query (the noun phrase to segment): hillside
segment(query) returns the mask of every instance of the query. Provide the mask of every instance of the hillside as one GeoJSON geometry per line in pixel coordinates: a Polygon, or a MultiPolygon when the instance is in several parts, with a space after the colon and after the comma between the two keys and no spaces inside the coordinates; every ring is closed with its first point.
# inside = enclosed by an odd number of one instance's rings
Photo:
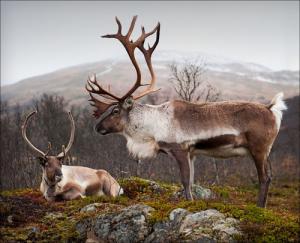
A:
{"type": "Polygon", "coordinates": [[[299,201],[297,184],[280,184],[271,188],[269,196],[269,209],[258,208],[254,205],[257,189],[253,187],[243,188],[213,186],[209,189],[214,194],[208,199],[198,199],[192,202],[184,200],[178,193],[180,187],[175,184],[165,184],[138,178],[119,179],[121,185],[124,189],[125,195],[116,198],[100,197],[92,197],[66,202],[47,202],[38,190],[26,189],[15,191],[0,192],[0,219],[0,241],[9,242],[234,242],[299,242],[299,217],[298,213],[299,201]]]}
{"type": "MultiPolygon", "coordinates": [[[[183,53],[167,51],[162,51],[153,57],[154,68],[157,75],[157,86],[162,88],[161,93],[170,96],[175,96],[171,83],[168,81],[170,73],[168,65],[175,61],[181,63],[187,60],[193,60],[200,59],[205,62],[207,71],[203,77],[206,81],[217,87],[222,93],[222,97],[232,99],[260,100],[272,98],[277,92],[282,91],[285,93],[285,97],[291,97],[299,94],[298,84],[299,78],[299,71],[273,71],[259,64],[247,63],[229,59],[212,56],[204,53],[183,53]]],[[[119,94],[123,94],[130,86],[135,79],[133,68],[124,55],[124,57],[76,66],[63,69],[47,74],[26,79],[11,85],[1,87],[1,96],[3,101],[7,101],[12,105],[17,103],[26,104],[33,98],[37,98],[43,93],[54,93],[65,97],[70,104],[87,105],[88,95],[84,88],[86,80],[89,74],[96,73],[98,78],[105,85],[111,84],[111,90],[119,94]]],[[[145,76],[143,80],[147,80],[148,74],[145,63],[142,66],[142,72],[145,76]]]]}

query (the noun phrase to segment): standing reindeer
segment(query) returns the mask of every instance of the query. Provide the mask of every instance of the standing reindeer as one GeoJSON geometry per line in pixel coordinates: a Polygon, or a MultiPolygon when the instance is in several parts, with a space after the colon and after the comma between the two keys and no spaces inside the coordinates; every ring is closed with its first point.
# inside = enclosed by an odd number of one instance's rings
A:
{"type": "Polygon", "coordinates": [[[47,201],[64,200],[70,200],[84,197],[87,195],[103,195],[103,194],[115,197],[116,196],[124,192],[116,180],[105,170],[97,170],[80,166],[72,166],[62,165],[62,164],[74,141],[75,127],[73,118],[70,112],[68,114],[71,124],[71,134],[69,142],[66,148],[62,145],[62,152],[56,156],[50,156],[48,155],[51,149],[51,142],[48,143],[48,150],[44,153],[32,144],[27,137],[26,131],[28,123],[31,117],[37,113],[37,111],[32,111],[26,118],[22,127],[22,135],[24,139],[33,151],[38,155],[38,159],[42,167],[43,172],[42,175],[42,181],[40,185],[40,189],[47,201]]]}
{"type": "Polygon", "coordinates": [[[115,38],[123,44],[135,69],[137,77],[134,86],[123,96],[119,97],[101,87],[95,78],[88,78],[86,88],[90,95],[92,104],[96,109],[93,115],[99,120],[94,129],[101,134],[120,133],[126,137],[128,150],[133,156],[139,158],[154,157],[158,152],[162,151],[175,158],[179,166],[181,174],[181,180],[184,187],[186,199],[193,200],[191,186],[194,180],[194,162],[195,155],[200,154],[220,158],[249,155],[253,158],[258,173],[259,185],[258,206],[265,207],[267,198],[268,189],[271,179],[268,157],[274,141],[279,131],[282,117],[282,110],[286,109],[282,93],[277,94],[268,106],[259,103],[230,101],[222,102],[193,103],[176,100],[157,105],[138,104],[136,100],[156,91],[154,87],[155,83],[155,74],[152,67],[151,56],[159,41],[160,23],[151,32],[147,33],[142,26],[142,33],[136,41],[129,40],[138,16],[134,16],[126,36],[122,34],[122,26],[117,17],[118,33],[102,36],[106,38],[115,38]],[[136,48],[142,52],[151,76],[151,80],[146,89],[138,95],[132,95],[136,90],[142,86],[140,69],[134,54],[136,48]],[[144,48],[145,39],[156,32],[156,39],[152,47],[144,48]],[[106,100],[97,99],[93,94],[98,95],[106,100]]]}

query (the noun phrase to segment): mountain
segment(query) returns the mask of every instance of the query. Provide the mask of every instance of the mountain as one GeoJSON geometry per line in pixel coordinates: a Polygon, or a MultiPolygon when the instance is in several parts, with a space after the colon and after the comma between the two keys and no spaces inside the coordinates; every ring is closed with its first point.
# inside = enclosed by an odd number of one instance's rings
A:
{"type": "MultiPolygon", "coordinates": [[[[153,66],[157,76],[157,86],[162,88],[161,93],[175,98],[175,93],[172,84],[169,80],[170,72],[168,65],[175,62],[181,65],[188,61],[204,63],[206,71],[202,79],[218,88],[222,93],[222,98],[231,99],[262,100],[271,98],[278,92],[283,91],[286,97],[292,97],[299,94],[298,84],[299,80],[299,71],[292,71],[286,70],[278,71],[274,71],[262,65],[253,63],[249,63],[199,52],[159,51],[158,53],[154,53],[153,60],[153,66]]],[[[88,76],[96,72],[97,78],[104,86],[110,84],[111,90],[117,94],[122,94],[128,90],[135,80],[135,71],[127,56],[125,55],[111,60],[105,60],[66,68],[42,75],[26,79],[11,85],[1,87],[1,96],[3,101],[7,101],[12,105],[17,103],[22,104],[26,104],[33,98],[37,98],[43,93],[53,93],[64,96],[67,101],[71,104],[82,105],[87,104],[88,95],[84,87],[88,76]]],[[[140,62],[144,81],[149,77],[148,70],[141,55],[136,56],[140,62]]]]}

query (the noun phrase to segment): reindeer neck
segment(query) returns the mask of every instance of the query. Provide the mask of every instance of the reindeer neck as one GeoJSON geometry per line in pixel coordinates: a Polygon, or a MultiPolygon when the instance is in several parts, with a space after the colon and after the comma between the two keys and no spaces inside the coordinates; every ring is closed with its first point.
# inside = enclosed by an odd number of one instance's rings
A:
{"type": "Polygon", "coordinates": [[[125,130],[125,135],[126,137],[130,136],[138,140],[159,140],[163,139],[163,136],[168,136],[167,132],[171,117],[170,112],[169,102],[158,105],[152,105],[135,103],[133,107],[129,114],[129,121],[128,125],[125,130]]]}

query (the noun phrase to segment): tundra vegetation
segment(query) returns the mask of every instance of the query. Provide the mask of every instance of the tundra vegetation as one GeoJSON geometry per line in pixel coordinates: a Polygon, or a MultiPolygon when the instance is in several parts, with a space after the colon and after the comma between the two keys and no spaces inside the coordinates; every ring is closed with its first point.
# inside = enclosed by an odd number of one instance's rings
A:
{"type": "MultiPolygon", "coordinates": [[[[0,231],[1,239],[6,242],[82,242],[90,235],[81,232],[79,226],[86,222],[111,213],[115,214],[132,205],[142,204],[153,208],[146,220],[150,228],[168,220],[169,215],[172,210],[178,208],[186,209],[190,212],[197,212],[209,209],[216,209],[227,217],[232,217],[240,221],[239,227],[242,234],[234,237],[237,242],[297,242],[299,238],[298,197],[298,183],[280,183],[272,186],[270,191],[269,206],[267,210],[255,206],[256,185],[235,187],[206,185],[216,194],[214,199],[187,201],[181,197],[174,196],[174,192],[180,190],[180,185],[156,182],[154,187],[152,181],[134,177],[119,179],[120,184],[124,189],[124,195],[114,198],[104,196],[100,197],[89,197],[78,200],[48,203],[37,189],[20,189],[9,191],[2,191],[0,196],[1,200],[1,226],[0,231]],[[94,210],[81,210],[86,206],[91,204],[98,205],[94,210]]],[[[189,235],[184,237],[185,241],[189,239],[189,235]]]]}

